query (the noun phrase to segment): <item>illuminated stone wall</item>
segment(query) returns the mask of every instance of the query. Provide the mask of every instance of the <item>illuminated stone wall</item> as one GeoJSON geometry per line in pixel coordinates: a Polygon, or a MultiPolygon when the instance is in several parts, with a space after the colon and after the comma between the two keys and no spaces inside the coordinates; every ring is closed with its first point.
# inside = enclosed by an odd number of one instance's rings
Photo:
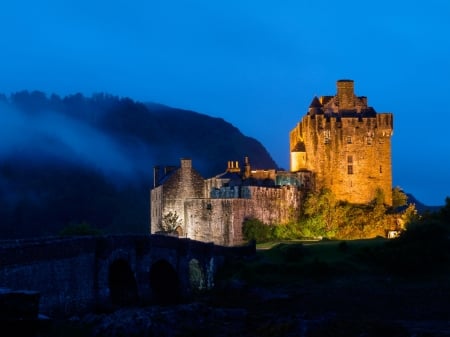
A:
{"type": "MultiPolygon", "coordinates": [[[[302,186],[282,186],[272,187],[237,185],[227,186],[229,179],[204,179],[192,167],[192,162],[182,161],[180,168],[171,171],[168,176],[162,178],[160,184],[151,190],[150,195],[151,222],[150,232],[155,233],[161,230],[159,225],[162,221],[163,216],[170,212],[175,213],[179,216],[180,224],[179,236],[205,242],[213,242],[220,245],[229,246],[238,245],[244,243],[242,232],[243,221],[247,218],[256,218],[267,224],[284,224],[290,221],[298,220],[300,212],[302,196],[305,190],[302,186]]],[[[302,174],[297,176],[306,179],[302,174]]],[[[276,172],[272,172],[273,180],[276,172]]]]}
{"type": "Polygon", "coordinates": [[[163,183],[151,190],[150,203],[151,215],[150,213],[151,225],[150,232],[154,233],[160,230],[159,225],[164,215],[170,212],[177,214],[181,223],[184,224],[184,203],[186,199],[201,198],[205,198],[205,190],[204,179],[196,170],[192,168],[192,163],[190,159],[181,159],[181,168],[171,171],[167,177],[163,177],[163,183]]]}
{"type": "Polygon", "coordinates": [[[339,200],[345,200],[352,203],[367,203],[375,199],[376,189],[381,189],[385,196],[386,204],[392,205],[392,174],[391,151],[391,138],[393,130],[393,115],[389,113],[377,113],[371,108],[367,106],[367,97],[355,97],[352,92],[353,88],[351,81],[347,80],[338,83],[338,94],[334,97],[326,96],[312,103],[308,112],[290,133],[291,163],[291,170],[295,171],[300,168],[312,171],[314,178],[314,188],[318,190],[325,187],[331,189],[339,200]],[[306,155],[306,162],[297,162],[303,154],[306,155]],[[296,149],[301,149],[305,152],[297,152],[296,149]]]}
{"type": "Polygon", "coordinates": [[[296,187],[290,186],[285,186],[281,188],[262,187],[252,186],[242,186],[245,191],[241,192],[249,198],[223,198],[217,199],[211,198],[186,200],[184,218],[185,220],[186,236],[192,239],[206,242],[210,241],[216,244],[228,246],[241,244],[245,242],[242,235],[242,224],[246,218],[256,218],[267,224],[284,224],[297,219],[300,211],[301,203],[302,190],[296,187]]]}

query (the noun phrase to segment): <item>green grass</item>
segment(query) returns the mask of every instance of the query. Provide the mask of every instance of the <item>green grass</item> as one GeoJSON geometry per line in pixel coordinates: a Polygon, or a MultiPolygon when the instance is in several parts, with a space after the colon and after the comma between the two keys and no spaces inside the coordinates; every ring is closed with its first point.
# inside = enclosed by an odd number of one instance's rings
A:
{"type": "Polygon", "coordinates": [[[221,271],[220,278],[239,279],[254,284],[265,286],[278,285],[297,285],[305,281],[316,280],[314,281],[327,280],[333,277],[346,277],[351,275],[374,272],[373,266],[369,266],[359,258],[364,251],[377,249],[385,243],[386,239],[379,238],[374,239],[343,241],[294,241],[272,242],[257,245],[257,253],[253,259],[246,261],[232,261],[221,271]]]}
{"type": "Polygon", "coordinates": [[[378,239],[355,240],[345,241],[319,241],[315,242],[307,241],[293,241],[273,242],[262,245],[258,245],[258,255],[270,261],[277,262],[296,262],[301,264],[306,262],[310,262],[318,259],[324,262],[329,263],[348,262],[352,257],[355,254],[362,249],[369,249],[378,247],[388,240],[382,239],[376,238],[378,239]],[[286,252],[290,250],[300,250],[299,247],[303,247],[303,252],[298,251],[299,255],[297,260],[286,261],[286,252]]]}

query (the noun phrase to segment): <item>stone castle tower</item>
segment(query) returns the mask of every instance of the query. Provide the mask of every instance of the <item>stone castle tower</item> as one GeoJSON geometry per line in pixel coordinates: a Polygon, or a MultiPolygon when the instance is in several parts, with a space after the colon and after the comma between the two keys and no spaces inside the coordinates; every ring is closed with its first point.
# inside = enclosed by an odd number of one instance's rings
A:
{"type": "Polygon", "coordinates": [[[292,172],[308,171],[313,172],[314,189],[328,188],[336,195],[337,199],[359,204],[368,203],[374,199],[379,188],[383,191],[386,204],[392,205],[391,137],[393,133],[393,113],[378,113],[369,105],[365,96],[355,96],[354,91],[354,80],[338,80],[337,85],[337,94],[333,96],[314,97],[306,114],[290,133],[290,168],[292,172]]]}

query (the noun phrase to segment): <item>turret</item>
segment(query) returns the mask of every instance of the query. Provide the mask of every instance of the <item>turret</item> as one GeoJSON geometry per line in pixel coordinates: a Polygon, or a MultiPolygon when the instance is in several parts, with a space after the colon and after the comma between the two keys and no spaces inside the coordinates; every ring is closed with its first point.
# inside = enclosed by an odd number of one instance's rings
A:
{"type": "Polygon", "coordinates": [[[294,147],[291,151],[290,156],[290,162],[291,172],[297,172],[301,170],[306,169],[306,150],[305,145],[303,141],[299,141],[294,147]]]}
{"type": "Polygon", "coordinates": [[[322,110],[322,105],[317,97],[318,96],[315,96],[312,101],[309,107],[308,111],[308,115],[315,116],[313,115],[320,114],[322,110]]]}

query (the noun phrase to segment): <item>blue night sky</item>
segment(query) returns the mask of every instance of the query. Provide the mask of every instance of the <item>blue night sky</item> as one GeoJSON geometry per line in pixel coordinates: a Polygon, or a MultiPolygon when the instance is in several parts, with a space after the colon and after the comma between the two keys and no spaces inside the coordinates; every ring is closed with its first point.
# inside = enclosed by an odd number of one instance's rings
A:
{"type": "Polygon", "coordinates": [[[340,1],[188,0],[51,0],[33,1],[15,0],[2,3],[0,14],[1,43],[0,92],[8,95],[21,90],[37,90],[62,96],[79,92],[89,96],[93,93],[103,92],[140,101],[151,101],[223,118],[237,127],[246,135],[258,139],[281,167],[289,168],[289,132],[305,113],[314,95],[335,95],[337,79],[354,79],[356,96],[368,96],[368,103],[378,112],[394,113],[393,158],[393,183],[428,205],[441,205],[450,193],[450,108],[447,102],[450,86],[450,2],[446,0],[410,1],[367,1],[345,0],[340,1]]]}

